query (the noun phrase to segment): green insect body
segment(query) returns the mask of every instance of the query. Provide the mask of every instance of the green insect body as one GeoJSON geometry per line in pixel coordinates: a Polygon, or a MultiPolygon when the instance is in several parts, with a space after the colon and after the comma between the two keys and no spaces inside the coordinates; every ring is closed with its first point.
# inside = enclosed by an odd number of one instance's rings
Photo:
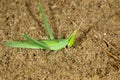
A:
{"type": "Polygon", "coordinates": [[[45,25],[45,29],[48,35],[49,35],[49,39],[47,40],[36,40],[27,35],[23,35],[23,37],[27,40],[25,41],[10,41],[4,42],[4,45],[12,47],[21,48],[26,48],[39,49],[54,50],[60,50],[66,47],[66,46],[71,47],[74,43],[75,38],[77,31],[76,29],[69,37],[68,37],[64,39],[54,39],[54,37],[48,23],[46,18],[42,7],[40,3],[39,5],[39,9],[42,17],[43,22],[45,25]]]}
{"type": "Polygon", "coordinates": [[[27,38],[24,36],[27,40],[25,41],[9,41],[4,43],[5,45],[18,48],[25,48],[40,49],[55,50],[60,50],[66,47],[66,46],[71,47],[72,45],[73,44],[69,45],[70,43],[71,42],[75,39],[72,39],[76,37],[74,37],[76,33],[76,31],[74,31],[71,35],[71,36],[65,39],[60,39],[54,40],[56,39],[52,40],[37,40],[39,41],[35,40],[37,41],[36,43],[33,39],[32,41],[32,38],[27,35],[26,34],[27,38]]]}

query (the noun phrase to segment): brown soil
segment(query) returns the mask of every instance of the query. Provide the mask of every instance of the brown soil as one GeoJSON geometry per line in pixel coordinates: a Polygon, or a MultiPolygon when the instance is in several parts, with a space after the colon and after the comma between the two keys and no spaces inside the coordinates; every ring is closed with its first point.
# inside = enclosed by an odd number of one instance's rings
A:
{"type": "Polygon", "coordinates": [[[0,43],[1,41],[0,48],[0,80],[120,80],[120,0],[1,0],[0,3],[0,43]],[[55,38],[59,38],[60,36],[65,37],[69,36],[79,25],[82,20],[85,20],[81,26],[77,34],[75,43],[74,47],[68,48],[62,49],[64,50],[54,52],[50,51],[33,49],[27,49],[13,48],[2,45],[2,42],[10,40],[24,40],[24,38],[20,35],[24,34],[28,34],[32,37],[36,39],[46,39],[47,37],[45,33],[44,29],[38,9],[38,2],[40,1],[44,8],[45,12],[53,31],[55,38]],[[55,53],[52,57],[50,53],[55,53]]]}

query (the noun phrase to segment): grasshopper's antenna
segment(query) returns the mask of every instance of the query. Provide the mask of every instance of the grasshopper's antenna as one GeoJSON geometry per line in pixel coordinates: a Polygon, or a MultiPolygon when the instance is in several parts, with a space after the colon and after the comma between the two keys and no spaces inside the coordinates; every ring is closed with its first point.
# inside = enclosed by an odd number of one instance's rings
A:
{"type": "MultiPolygon", "coordinates": [[[[82,21],[81,21],[79,25],[77,24],[68,17],[67,17],[75,26],[79,26],[78,27],[76,30],[76,31],[81,30],[83,33],[84,31],[80,29],[80,28],[84,22],[85,22],[87,18],[87,13],[89,12],[87,12],[84,17],[82,21]]],[[[65,11],[62,12],[67,16],[67,13],[66,15],[65,11]]]]}
{"type": "MultiPolygon", "coordinates": [[[[74,24],[79,27],[76,29],[78,31],[87,18],[85,17],[80,23],[78,26],[74,21],[74,24]]],[[[81,31],[82,31],[82,30],[81,29],[81,31]]]]}

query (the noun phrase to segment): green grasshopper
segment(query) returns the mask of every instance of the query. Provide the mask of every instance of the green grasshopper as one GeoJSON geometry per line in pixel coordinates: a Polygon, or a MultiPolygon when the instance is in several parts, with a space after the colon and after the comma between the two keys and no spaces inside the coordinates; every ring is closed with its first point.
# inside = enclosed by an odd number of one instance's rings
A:
{"type": "Polygon", "coordinates": [[[70,47],[73,46],[75,39],[75,35],[76,37],[77,30],[76,30],[68,37],[64,39],[54,39],[54,37],[51,30],[48,22],[43,9],[41,4],[39,2],[39,9],[42,19],[43,22],[45,26],[44,25],[47,35],[48,33],[48,38],[50,39],[44,40],[36,40],[27,35],[23,35],[23,37],[27,40],[25,41],[10,41],[4,42],[4,45],[12,47],[21,48],[26,48],[39,49],[54,50],[60,50],[66,47],[66,46],[70,47]]]}

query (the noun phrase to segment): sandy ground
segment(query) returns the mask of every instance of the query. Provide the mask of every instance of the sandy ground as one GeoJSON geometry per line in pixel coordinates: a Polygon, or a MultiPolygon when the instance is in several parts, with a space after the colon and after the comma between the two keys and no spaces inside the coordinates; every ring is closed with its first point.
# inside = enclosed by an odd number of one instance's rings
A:
{"type": "Polygon", "coordinates": [[[0,80],[120,80],[120,0],[0,0],[0,80]],[[79,27],[80,22],[84,20],[77,34],[75,43],[74,47],[68,48],[55,52],[38,49],[29,49],[13,48],[5,46],[2,43],[9,40],[25,40],[22,36],[24,34],[28,34],[32,37],[36,39],[47,39],[41,18],[39,14],[38,7],[38,2],[41,2],[44,8],[45,12],[53,31],[54,35],[56,39],[62,36],[63,38],[69,36],[73,31],[79,27]],[[52,57],[50,53],[55,53],[52,57]]]}

